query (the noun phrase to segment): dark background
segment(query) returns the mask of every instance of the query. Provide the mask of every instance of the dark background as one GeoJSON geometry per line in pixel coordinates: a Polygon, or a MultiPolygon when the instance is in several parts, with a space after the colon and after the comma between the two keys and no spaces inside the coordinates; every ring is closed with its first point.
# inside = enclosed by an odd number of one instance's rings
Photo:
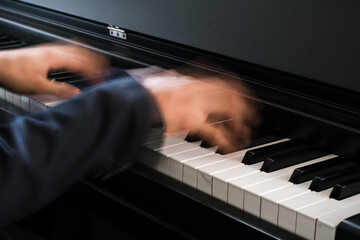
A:
{"type": "Polygon", "coordinates": [[[228,0],[224,1],[208,0],[154,0],[150,1],[145,0],[25,0],[23,1],[62,11],[108,24],[116,25],[122,28],[142,33],[231,57],[327,83],[360,92],[359,78],[360,74],[359,60],[360,50],[360,0],[321,0],[317,1],[307,0],[255,0],[228,0]]]}

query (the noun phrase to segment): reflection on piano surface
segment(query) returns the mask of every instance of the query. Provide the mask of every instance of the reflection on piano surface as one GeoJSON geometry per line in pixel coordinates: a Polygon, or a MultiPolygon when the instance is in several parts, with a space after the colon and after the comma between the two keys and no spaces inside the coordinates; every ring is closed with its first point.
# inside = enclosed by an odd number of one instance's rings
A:
{"type": "MultiPolygon", "coordinates": [[[[282,77],[280,73],[273,75],[269,69],[247,67],[225,60],[229,67],[237,66],[241,75],[256,92],[263,107],[264,123],[255,133],[248,147],[228,154],[218,152],[217,146],[210,146],[201,139],[182,133],[154,140],[149,134],[138,163],[129,170],[105,181],[84,183],[77,191],[69,191],[77,201],[88,201],[85,206],[115,227],[124,224],[115,214],[133,214],[128,224],[137,223],[145,230],[144,224],[149,224],[146,229],[153,228],[149,233],[140,233],[135,230],[130,230],[133,235],[142,237],[154,233],[166,236],[185,238],[231,237],[244,231],[254,238],[309,239],[343,239],[359,232],[348,232],[346,224],[360,227],[359,222],[341,222],[345,219],[360,214],[359,124],[359,112],[347,110],[337,106],[330,106],[326,99],[314,99],[294,93],[292,88],[287,92],[280,83],[278,90],[260,81],[265,78],[282,77]]],[[[84,41],[94,45],[112,58],[113,66],[128,69],[152,65],[158,65],[165,68],[182,64],[181,58],[168,57],[157,52],[159,40],[154,41],[154,52],[103,35],[97,36],[59,27],[55,32],[43,22],[35,19],[33,23],[21,21],[21,15],[17,16],[7,12],[14,8],[19,10],[16,14],[32,11],[47,11],[10,1],[4,1],[1,16],[0,49],[9,49],[51,41],[74,34],[84,41]]],[[[38,111],[54,106],[63,100],[47,95],[23,95],[0,89],[0,107],[15,114],[38,111]]],[[[64,81],[82,89],[89,87],[83,79],[68,72],[61,71],[48,74],[54,81],[64,81]]],[[[329,94],[342,97],[338,104],[359,100],[358,96],[329,89],[329,94]]],[[[310,85],[305,80],[301,88],[313,86],[315,90],[323,90],[322,86],[310,85]]],[[[212,71],[218,70],[200,64],[194,66],[212,71]]],[[[194,49],[183,50],[193,54],[194,49]]],[[[63,21],[68,20],[67,16],[63,16],[63,21]]],[[[180,49],[174,46],[175,53],[180,49]]]]}

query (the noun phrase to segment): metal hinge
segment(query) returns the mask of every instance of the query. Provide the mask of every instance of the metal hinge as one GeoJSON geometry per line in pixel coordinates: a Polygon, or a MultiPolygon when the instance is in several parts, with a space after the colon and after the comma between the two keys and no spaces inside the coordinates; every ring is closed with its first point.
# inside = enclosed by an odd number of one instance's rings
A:
{"type": "Polygon", "coordinates": [[[124,30],[119,28],[119,27],[111,25],[110,24],[107,28],[109,29],[109,35],[115,37],[122,39],[127,39],[127,35],[124,30]]]}

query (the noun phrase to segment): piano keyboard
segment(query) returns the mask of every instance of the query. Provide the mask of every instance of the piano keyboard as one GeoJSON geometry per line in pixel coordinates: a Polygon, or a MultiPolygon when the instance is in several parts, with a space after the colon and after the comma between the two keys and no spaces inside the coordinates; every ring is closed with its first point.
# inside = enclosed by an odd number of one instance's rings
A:
{"type": "MultiPolygon", "coordinates": [[[[49,94],[34,94],[28,95],[22,94],[18,94],[0,87],[0,103],[0,107],[7,108],[15,106],[25,112],[32,112],[41,111],[49,107],[55,106],[55,105],[60,103],[64,100],[49,94]]],[[[21,47],[25,47],[29,45],[24,39],[20,39],[16,37],[9,35],[5,33],[0,33],[0,50],[20,48],[21,47]]],[[[58,72],[56,73],[50,73],[49,76],[50,79],[54,79],[56,81],[62,81],[67,82],[70,84],[74,84],[73,82],[80,79],[80,77],[72,75],[67,72],[58,72]]]]}
{"type": "MultiPolygon", "coordinates": [[[[308,180],[296,184],[289,180],[301,170],[310,175],[310,169],[316,172],[318,165],[323,166],[320,173],[322,177],[333,175],[336,168],[333,163],[337,161],[339,168],[353,169],[356,164],[355,160],[348,156],[339,156],[316,149],[305,145],[294,147],[296,143],[303,144],[303,141],[280,138],[235,152],[222,155],[216,152],[216,147],[210,148],[201,148],[201,141],[190,142],[186,141],[186,134],[182,133],[175,136],[168,136],[161,140],[150,140],[145,143],[145,147],[158,153],[159,157],[155,161],[150,161],[145,157],[140,158],[141,163],[159,172],[184,183],[228,204],[244,211],[306,239],[335,239],[335,231],[338,224],[344,219],[360,212],[360,191],[355,190],[344,199],[338,200],[330,197],[335,188],[334,186],[340,182],[334,182],[323,190],[313,191],[309,189],[315,175],[308,180]],[[273,164],[280,166],[279,169],[267,172],[263,170],[266,165],[272,168],[273,164]],[[275,161],[285,161],[293,163],[281,166],[275,161]],[[262,161],[256,160],[256,153],[261,155],[262,161]],[[247,164],[243,162],[251,162],[251,156],[255,159],[255,163],[247,164]]],[[[360,184],[359,179],[354,178],[352,183],[360,184]]]]}
{"type": "Polygon", "coordinates": [[[27,45],[24,41],[19,39],[15,39],[7,35],[1,34],[0,32],[0,50],[9,49],[17,48],[19,47],[23,47],[27,45]]]}
{"type": "Polygon", "coordinates": [[[17,111],[30,112],[36,112],[44,110],[49,107],[52,107],[66,100],[49,94],[19,94],[0,87],[0,100],[0,107],[7,108],[11,108],[14,106],[18,108],[17,111]]]}
{"type": "MultiPolygon", "coordinates": [[[[143,145],[150,150],[158,153],[159,157],[152,161],[145,157],[140,158],[142,164],[160,173],[182,182],[230,205],[253,215],[306,239],[335,239],[336,226],[344,219],[360,212],[360,189],[349,187],[351,193],[336,194],[340,196],[346,195],[345,199],[339,200],[330,197],[336,184],[340,184],[345,181],[334,182],[323,190],[317,192],[309,189],[316,175],[311,172],[319,173],[323,176],[332,175],[336,169],[357,169],[356,159],[352,159],[351,156],[339,156],[306,146],[303,140],[284,138],[276,136],[263,136],[257,145],[235,152],[224,155],[217,153],[217,147],[204,148],[201,140],[191,142],[186,140],[186,132],[176,135],[158,139],[149,140],[143,145]],[[308,180],[298,183],[292,179],[302,179],[304,178],[308,180]],[[320,163],[322,167],[320,172],[315,170],[320,163]]],[[[0,88],[0,97],[2,104],[16,106],[27,112],[35,112],[60,104],[63,100],[53,96],[44,94],[20,95],[0,88]]],[[[80,77],[72,75],[66,72],[58,72],[48,75],[56,81],[66,81],[70,84],[74,83],[81,89],[85,88],[86,84],[80,77]]],[[[359,178],[353,177],[354,181],[347,180],[346,186],[360,183],[359,178]]]]}
{"type": "MultiPolygon", "coordinates": [[[[158,153],[158,158],[151,160],[146,157],[140,158],[142,164],[158,172],[192,187],[231,206],[239,209],[306,239],[335,239],[335,232],[338,225],[342,220],[353,215],[360,213],[360,184],[358,164],[351,156],[339,156],[308,146],[303,139],[291,139],[274,135],[266,135],[254,140],[252,145],[247,148],[228,154],[219,154],[216,147],[205,148],[205,144],[201,141],[188,141],[186,132],[174,136],[149,140],[144,145],[148,150],[158,153]],[[335,172],[339,169],[349,171],[348,177],[337,176],[335,172]]],[[[22,95],[0,88],[0,107],[7,108],[16,107],[26,112],[37,112],[65,101],[52,95],[40,94],[22,95]]],[[[88,86],[84,80],[68,72],[60,71],[49,74],[49,78],[55,81],[62,81],[82,89],[88,86]]],[[[0,34],[0,49],[7,49],[26,46],[26,42],[0,34]]]]}

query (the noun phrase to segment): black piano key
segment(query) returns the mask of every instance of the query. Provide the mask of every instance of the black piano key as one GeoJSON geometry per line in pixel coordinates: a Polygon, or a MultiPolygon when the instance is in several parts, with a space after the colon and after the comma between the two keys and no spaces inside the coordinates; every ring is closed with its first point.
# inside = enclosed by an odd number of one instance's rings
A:
{"type": "Polygon", "coordinates": [[[10,37],[6,35],[0,35],[0,41],[6,41],[10,39],[10,37]]]}
{"type": "MultiPolygon", "coordinates": [[[[250,144],[246,148],[260,145],[274,141],[282,139],[283,138],[279,136],[281,135],[275,135],[279,133],[277,130],[270,129],[270,130],[261,131],[261,132],[257,134],[253,139],[252,137],[250,144]]],[[[215,145],[211,144],[204,140],[199,136],[195,134],[188,134],[185,139],[186,141],[190,142],[201,141],[200,147],[207,148],[215,147],[215,145]]],[[[215,152],[219,154],[225,154],[220,150],[222,149],[219,149],[215,152]]],[[[242,149],[237,149],[240,150],[242,149]]]]}
{"type": "Polygon", "coordinates": [[[53,79],[64,77],[72,76],[73,74],[71,72],[67,71],[58,71],[54,72],[49,72],[48,74],[48,78],[53,79]]]}
{"type": "Polygon", "coordinates": [[[77,81],[81,80],[81,77],[79,76],[74,75],[70,75],[68,76],[64,76],[52,78],[53,80],[61,82],[66,82],[68,83],[73,81],[77,81]]]}
{"type": "Polygon", "coordinates": [[[296,151],[286,153],[269,157],[265,160],[261,168],[261,171],[267,172],[271,172],[284,168],[304,162],[317,158],[327,155],[328,154],[324,152],[317,149],[313,147],[307,147],[305,148],[296,150],[296,151]]]}
{"type": "Polygon", "coordinates": [[[346,168],[350,166],[354,166],[357,164],[353,156],[346,155],[334,158],[321,162],[295,169],[291,176],[289,181],[295,184],[299,184],[312,179],[316,176],[321,175],[332,172],[335,170],[338,170],[346,168]]]}
{"type": "Polygon", "coordinates": [[[194,142],[202,140],[198,135],[192,134],[187,134],[186,138],[185,136],[185,141],[190,142],[194,142]]]}
{"type": "Polygon", "coordinates": [[[7,45],[0,45],[0,50],[4,50],[9,49],[18,48],[27,46],[27,44],[23,42],[18,42],[13,44],[7,45]]]}
{"type": "MultiPolygon", "coordinates": [[[[284,137],[281,137],[278,130],[276,129],[266,129],[258,132],[254,135],[252,137],[249,144],[241,148],[234,150],[237,151],[242,150],[245,148],[249,148],[257,146],[264,144],[282,139],[284,137]]],[[[221,149],[219,149],[215,152],[222,155],[224,154],[228,154],[228,152],[224,153],[221,149]]],[[[208,144],[208,146],[212,147],[214,146],[212,146],[208,144]]]]}
{"type": "Polygon", "coordinates": [[[8,40],[2,41],[0,41],[0,46],[6,46],[15,45],[23,42],[19,40],[15,40],[9,39],[8,40]]]}
{"type": "Polygon", "coordinates": [[[336,230],[335,240],[349,240],[360,239],[360,214],[356,214],[352,216],[343,220],[337,227],[336,230]]]}
{"type": "Polygon", "coordinates": [[[336,171],[327,175],[317,176],[313,179],[309,188],[311,190],[316,191],[320,191],[333,187],[335,184],[357,178],[360,174],[360,166],[355,166],[357,167],[350,167],[346,169],[340,171],[336,171]]]}
{"type": "Polygon", "coordinates": [[[76,87],[81,90],[82,90],[91,86],[88,81],[84,80],[77,80],[75,81],[71,81],[67,82],[67,83],[72,85],[76,87]]]}
{"type": "Polygon", "coordinates": [[[213,144],[209,144],[209,143],[203,140],[200,145],[200,147],[204,148],[208,148],[215,147],[213,144]]]}
{"type": "Polygon", "coordinates": [[[15,39],[14,39],[7,35],[1,34],[0,35],[0,50],[10,49],[15,48],[22,47],[27,45],[23,40],[15,39]]]}
{"type": "Polygon", "coordinates": [[[257,146],[271,142],[279,140],[283,138],[279,135],[273,134],[267,134],[269,135],[265,135],[254,137],[252,140],[251,138],[250,144],[246,147],[248,148],[257,146]]]}
{"type": "Polygon", "coordinates": [[[338,200],[341,200],[352,196],[360,193],[360,176],[357,177],[357,178],[339,183],[335,184],[331,192],[330,197],[331,198],[338,200]]]}
{"type": "Polygon", "coordinates": [[[273,141],[274,141],[282,139],[280,131],[278,129],[274,129],[267,126],[263,127],[258,128],[260,129],[255,130],[251,137],[251,140],[248,146],[248,147],[252,147],[267,143],[273,141]]]}
{"type": "Polygon", "coordinates": [[[265,160],[266,158],[271,156],[285,153],[300,149],[301,148],[305,148],[306,146],[305,141],[300,139],[295,139],[268,146],[259,148],[247,151],[242,161],[245,164],[254,164],[265,160]]]}
{"type": "Polygon", "coordinates": [[[51,72],[48,74],[48,78],[52,79],[53,81],[64,82],[65,82],[74,86],[82,90],[83,89],[84,89],[91,86],[88,81],[84,80],[81,76],[77,75],[74,75],[73,73],[66,71],[59,71],[55,72],[51,72]]]}
{"type": "MultiPolygon", "coordinates": [[[[245,148],[249,148],[257,146],[268,143],[282,139],[282,137],[275,135],[273,135],[269,134],[271,135],[266,135],[258,137],[252,138],[250,144],[246,146],[235,150],[235,151],[239,151],[244,149],[245,148]]],[[[227,152],[224,153],[221,149],[220,149],[219,149],[215,152],[222,155],[227,154],[229,153],[227,152]]],[[[211,147],[213,146],[208,145],[211,147]]]]}

